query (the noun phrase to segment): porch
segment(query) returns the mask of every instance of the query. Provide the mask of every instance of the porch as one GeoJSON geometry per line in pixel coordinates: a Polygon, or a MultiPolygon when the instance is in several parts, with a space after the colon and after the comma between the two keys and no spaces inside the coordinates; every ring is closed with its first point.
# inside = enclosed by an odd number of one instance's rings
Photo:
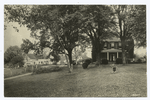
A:
{"type": "Polygon", "coordinates": [[[106,50],[102,50],[101,57],[101,59],[106,59],[110,62],[113,62],[117,60],[115,59],[122,57],[122,51],[117,49],[110,49],[106,50]]]}

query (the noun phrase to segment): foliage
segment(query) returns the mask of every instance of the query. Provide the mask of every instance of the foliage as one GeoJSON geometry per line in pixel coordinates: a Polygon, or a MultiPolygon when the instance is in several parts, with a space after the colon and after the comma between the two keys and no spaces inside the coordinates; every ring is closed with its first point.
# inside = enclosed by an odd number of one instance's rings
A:
{"type": "Polygon", "coordinates": [[[73,60],[72,63],[74,65],[76,65],[77,64],[75,60],[73,60]]]}
{"type": "Polygon", "coordinates": [[[115,24],[114,25],[114,20],[112,11],[111,7],[110,7],[106,5],[88,5],[90,6],[86,5],[88,6],[81,6],[81,11],[82,15],[83,15],[81,19],[82,19],[83,22],[82,27],[82,32],[87,34],[91,40],[92,46],[92,57],[93,61],[97,61],[96,60],[100,63],[101,51],[103,47],[104,46],[103,41],[104,40],[115,35],[116,34],[114,34],[116,30],[112,28],[115,24]]]}
{"type": "Polygon", "coordinates": [[[90,57],[89,59],[85,59],[83,64],[82,65],[83,69],[86,69],[88,66],[92,61],[92,59],[90,57]]]}
{"type": "Polygon", "coordinates": [[[26,53],[30,52],[29,51],[29,50],[34,49],[34,44],[28,39],[23,39],[23,43],[21,45],[21,49],[26,53]]]}
{"type": "Polygon", "coordinates": [[[82,64],[83,69],[86,69],[87,68],[89,64],[85,62],[85,63],[82,64]]]}
{"type": "Polygon", "coordinates": [[[34,70],[33,73],[34,74],[49,73],[52,72],[56,72],[61,70],[61,68],[60,68],[57,66],[58,67],[54,66],[56,67],[43,68],[39,68],[34,70]]]}
{"type": "Polygon", "coordinates": [[[84,62],[88,64],[90,64],[92,61],[91,57],[90,59],[85,59],[84,62]]]}
{"type": "Polygon", "coordinates": [[[108,60],[106,59],[102,59],[102,64],[108,64],[108,60]]]}
{"type": "Polygon", "coordinates": [[[72,56],[73,56],[75,61],[73,62],[76,63],[83,58],[83,53],[85,52],[87,45],[86,44],[82,44],[78,46],[77,45],[74,49],[73,47],[72,56]]]}
{"type": "MultiPolygon", "coordinates": [[[[144,43],[146,43],[146,6],[144,5],[113,5],[112,7],[114,10],[116,21],[116,28],[120,31],[118,32],[117,32],[119,37],[120,37],[122,45],[122,56],[123,64],[126,64],[126,54],[125,47],[127,44],[127,40],[131,38],[137,41],[137,45],[141,46],[140,45],[140,43],[142,43],[144,47],[144,43]]],[[[134,43],[133,47],[135,45],[134,43]]]]}
{"type": "Polygon", "coordinates": [[[22,53],[21,49],[17,46],[11,46],[5,51],[4,56],[4,62],[5,64],[10,62],[11,61],[13,57],[20,55],[22,55],[22,53]]]}
{"type": "Polygon", "coordinates": [[[147,26],[146,21],[146,5],[136,5],[135,8],[137,10],[135,19],[135,23],[136,25],[134,27],[134,31],[133,29],[134,34],[133,34],[135,38],[133,39],[135,39],[137,43],[136,43],[138,47],[146,47],[146,24],[147,26]]]}
{"type": "Polygon", "coordinates": [[[50,60],[53,61],[58,62],[60,59],[60,57],[57,53],[51,52],[50,55],[53,56],[53,59],[50,60]]]}
{"type": "Polygon", "coordinates": [[[38,40],[39,40],[38,47],[39,48],[40,48],[39,52],[42,52],[43,48],[46,47],[52,48],[55,51],[60,51],[60,53],[65,53],[67,57],[68,56],[70,64],[72,61],[72,50],[75,46],[79,45],[77,43],[79,35],[79,30],[81,22],[80,23],[79,18],[80,14],[78,12],[79,6],[71,5],[27,5],[20,6],[18,5],[5,5],[5,10],[6,8],[7,12],[5,12],[8,18],[8,20],[14,22],[14,21],[20,23],[18,24],[26,26],[30,31],[31,29],[31,36],[38,40]]]}
{"type": "MultiPolygon", "coordinates": [[[[126,63],[126,56],[125,46],[127,42],[127,39],[131,38],[137,41],[138,46],[146,45],[146,5],[112,5],[114,6],[106,5],[5,5],[5,16],[7,17],[4,19],[10,22],[18,22],[21,26],[23,25],[28,28],[31,32],[31,36],[37,40],[39,40],[35,47],[37,52],[38,53],[42,53],[43,48],[48,47],[59,53],[63,53],[67,56],[66,59],[69,66],[72,62],[72,50],[81,43],[86,43],[90,38],[90,42],[92,45],[92,57],[93,61],[97,60],[99,63],[101,58],[101,51],[104,45],[103,40],[110,38],[114,36],[120,37],[122,45],[122,55],[123,63],[126,63]],[[69,61],[67,60],[69,57],[69,61]]],[[[26,46],[22,46],[27,53],[30,47],[26,46]]],[[[8,59],[5,59],[5,63],[9,61],[8,59]]]]}
{"type": "Polygon", "coordinates": [[[116,60],[116,64],[122,64],[122,58],[117,58],[116,60]]]}
{"type": "Polygon", "coordinates": [[[139,59],[138,58],[137,63],[141,63],[142,61],[143,60],[139,59]]]}
{"type": "Polygon", "coordinates": [[[11,63],[17,67],[17,66],[22,67],[23,67],[24,63],[24,59],[22,55],[18,55],[16,56],[11,59],[11,63]]]}

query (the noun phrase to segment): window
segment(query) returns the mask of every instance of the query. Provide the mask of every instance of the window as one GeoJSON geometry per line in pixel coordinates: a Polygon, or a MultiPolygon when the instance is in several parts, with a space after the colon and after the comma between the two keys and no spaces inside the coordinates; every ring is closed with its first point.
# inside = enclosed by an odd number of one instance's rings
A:
{"type": "Polygon", "coordinates": [[[121,47],[121,42],[119,42],[119,47],[121,47]]]}
{"type": "Polygon", "coordinates": [[[107,42],[105,42],[104,47],[107,47],[107,42]]]}
{"type": "Polygon", "coordinates": [[[107,48],[110,49],[111,49],[111,44],[109,43],[107,43],[107,48]]]}
{"type": "Polygon", "coordinates": [[[118,42],[115,42],[115,47],[113,48],[118,49],[118,42]]]}
{"type": "Polygon", "coordinates": [[[111,46],[112,47],[114,47],[114,43],[112,41],[111,46]]]}

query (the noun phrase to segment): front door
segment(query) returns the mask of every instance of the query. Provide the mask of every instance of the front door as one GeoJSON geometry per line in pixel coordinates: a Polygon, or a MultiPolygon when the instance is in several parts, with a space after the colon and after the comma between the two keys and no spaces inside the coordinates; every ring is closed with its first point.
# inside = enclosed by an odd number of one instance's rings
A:
{"type": "Polygon", "coordinates": [[[110,53],[109,60],[110,61],[114,62],[116,59],[116,54],[114,53],[110,53]]]}

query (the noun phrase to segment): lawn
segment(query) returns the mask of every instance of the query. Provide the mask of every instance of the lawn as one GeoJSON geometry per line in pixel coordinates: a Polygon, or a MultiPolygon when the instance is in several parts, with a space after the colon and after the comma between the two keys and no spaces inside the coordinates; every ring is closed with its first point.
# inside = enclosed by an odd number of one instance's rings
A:
{"type": "Polygon", "coordinates": [[[4,81],[4,96],[7,97],[147,97],[147,81],[146,68],[146,64],[130,64],[125,66],[119,65],[118,66],[117,71],[116,73],[112,73],[112,69],[107,65],[102,65],[98,67],[92,67],[92,65],[89,66],[88,69],[84,69],[83,70],[81,66],[76,67],[73,72],[74,73],[68,73],[68,69],[64,67],[62,71],[56,72],[47,73],[31,75],[27,76],[20,77],[15,79],[7,80],[4,81]]]}
{"type": "Polygon", "coordinates": [[[26,72],[24,67],[21,67],[19,68],[14,69],[16,68],[5,68],[4,71],[4,78],[6,78],[19,75],[27,73],[31,73],[32,71],[32,67],[30,67],[26,68],[26,72]]]}
{"type": "MultiPolygon", "coordinates": [[[[4,78],[6,78],[19,75],[27,73],[31,73],[32,71],[32,66],[29,66],[31,67],[27,67],[26,70],[24,67],[16,68],[17,69],[13,68],[4,68],[4,78]]],[[[40,65],[36,66],[39,68],[42,67],[46,67],[44,68],[49,67],[54,67],[58,65],[49,65],[51,64],[47,65],[40,65]]],[[[33,70],[35,70],[36,69],[34,65],[33,70]]],[[[62,67],[65,65],[59,65],[60,67],[63,66],[62,67]]]]}

